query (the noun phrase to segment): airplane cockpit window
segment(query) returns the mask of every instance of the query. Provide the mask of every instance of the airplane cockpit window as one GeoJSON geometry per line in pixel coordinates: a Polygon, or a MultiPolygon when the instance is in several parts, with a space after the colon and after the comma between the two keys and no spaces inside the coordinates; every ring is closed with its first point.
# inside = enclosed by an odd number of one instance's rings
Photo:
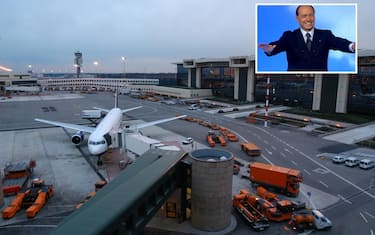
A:
{"type": "Polygon", "coordinates": [[[105,140],[100,140],[102,141],[89,141],[89,144],[92,145],[100,145],[105,144],[105,140]]]}

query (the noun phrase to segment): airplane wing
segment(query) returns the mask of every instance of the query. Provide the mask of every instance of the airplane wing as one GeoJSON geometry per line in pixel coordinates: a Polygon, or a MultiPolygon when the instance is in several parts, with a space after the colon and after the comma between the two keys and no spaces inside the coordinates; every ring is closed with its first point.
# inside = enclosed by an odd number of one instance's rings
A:
{"type": "Polygon", "coordinates": [[[122,113],[124,113],[137,109],[142,108],[142,106],[138,106],[136,107],[135,107],[127,109],[122,110],[122,113]]]}
{"type": "Polygon", "coordinates": [[[107,113],[111,110],[107,109],[106,109],[95,107],[92,108],[98,110],[99,110],[99,111],[107,113]]]}
{"type": "Polygon", "coordinates": [[[79,131],[84,131],[82,132],[90,133],[94,132],[95,128],[93,127],[79,125],[67,123],[55,121],[53,121],[41,119],[35,118],[37,119],[33,119],[36,121],[52,125],[62,127],[79,131]]]}
{"type": "Polygon", "coordinates": [[[186,115],[182,115],[180,116],[164,119],[158,120],[150,122],[142,123],[130,126],[130,129],[140,129],[146,127],[155,125],[166,122],[178,119],[185,117],[186,117],[186,115]]]}
{"type": "MultiPolygon", "coordinates": [[[[127,109],[122,110],[122,113],[124,113],[137,109],[142,108],[142,106],[138,106],[136,107],[135,107],[127,109]]],[[[107,113],[111,110],[96,107],[92,107],[95,109],[103,112],[107,113]]]]}

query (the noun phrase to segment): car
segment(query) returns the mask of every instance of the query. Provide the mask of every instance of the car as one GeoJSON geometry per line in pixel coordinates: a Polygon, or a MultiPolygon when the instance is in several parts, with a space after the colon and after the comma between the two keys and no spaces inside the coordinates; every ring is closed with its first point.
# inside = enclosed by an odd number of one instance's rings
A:
{"type": "Polygon", "coordinates": [[[332,162],[338,164],[345,163],[346,159],[345,157],[338,155],[337,155],[332,158],[332,162]]]}
{"type": "Polygon", "coordinates": [[[368,159],[364,159],[360,161],[359,166],[362,169],[372,169],[370,168],[375,167],[375,162],[372,160],[368,159]]]}
{"type": "Polygon", "coordinates": [[[184,144],[192,144],[194,140],[192,139],[194,138],[188,137],[186,138],[181,142],[184,144]]]}
{"type": "Polygon", "coordinates": [[[349,167],[354,167],[360,164],[358,163],[360,162],[359,159],[358,159],[355,157],[348,157],[345,161],[345,165],[349,167]]]}
{"type": "Polygon", "coordinates": [[[192,110],[198,110],[199,108],[200,107],[196,104],[193,104],[187,109],[192,110]]]}

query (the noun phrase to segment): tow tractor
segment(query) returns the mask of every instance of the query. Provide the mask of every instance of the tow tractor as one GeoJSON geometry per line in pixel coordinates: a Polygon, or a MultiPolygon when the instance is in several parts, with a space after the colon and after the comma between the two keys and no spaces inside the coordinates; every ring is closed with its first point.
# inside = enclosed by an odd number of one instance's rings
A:
{"type": "Polygon", "coordinates": [[[248,202],[250,196],[251,198],[251,193],[245,189],[241,189],[239,194],[233,196],[233,207],[242,215],[245,220],[249,222],[250,226],[255,230],[260,231],[264,230],[269,227],[269,222],[267,218],[258,210],[252,205],[248,202]]]}
{"type": "Polygon", "coordinates": [[[53,196],[54,190],[53,185],[46,185],[43,179],[36,178],[31,182],[31,187],[23,191],[18,193],[9,205],[2,211],[2,215],[4,219],[9,219],[15,216],[16,213],[22,208],[26,208],[26,214],[28,218],[32,218],[36,216],[36,215],[42,208],[45,204],[49,198],[53,196]]]}
{"type": "Polygon", "coordinates": [[[271,202],[265,199],[258,197],[257,196],[252,194],[246,190],[242,190],[239,192],[243,191],[247,193],[247,202],[261,213],[270,221],[280,222],[283,221],[290,220],[292,213],[291,203],[285,200],[281,202],[274,204],[271,202]]]}
{"type": "Polygon", "coordinates": [[[314,209],[315,210],[307,211],[303,211],[293,214],[289,223],[288,223],[291,228],[296,231],[302,232],[306,230],[314,229],[319,230],[327,230],[331,228],[333,223],[318,210],[314,209]]]}

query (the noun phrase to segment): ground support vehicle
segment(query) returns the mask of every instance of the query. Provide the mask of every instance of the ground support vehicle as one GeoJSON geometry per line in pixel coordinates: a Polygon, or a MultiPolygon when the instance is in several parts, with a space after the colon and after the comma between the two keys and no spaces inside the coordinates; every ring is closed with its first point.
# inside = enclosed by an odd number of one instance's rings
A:
{"type": "Polygon", "coordinates": [[[213,147],[217,144],[216,143],[220,144],[222,146],[226,146],[227,144],[223,136],[215,131],[209,130],[207,136],[207,140],[210,146],[213,147]]]}
{"type": "Polygon", "coordinates": [[[226,136],[229,141],[233,142],[237,142],[238,141],[238,137],[233,133],[232,132],[228,132],[226,136]]]}
{"type": "Polygon", "coordinates": [[[31,184],[31,187],[23,192],[18,193],[9,205],[2,211],[2,215],[4,219],[9,219],[13,217],[21,208],[26,208],[26,214],[28,218],[32,218],[36,216],[36,215],[42,208],[46,203],[49,198],[53,196],[54,192],[53,185],[45,185],[44,179],[34,179],[31,184]]]}
{"type": "Polygon", "coordinates": [[[221,146],[226,146],[227,144],[223,136],[222,135],[218,135],[213,138],[216,138],[217,142],[220,143],[221,146]]]}
{"type": "Polygon", "coordinates": [[[273,221],[278,222],[290,220],[292,213],[290,209],[290,203],[284,203],[286,202],[275,204],[274,204],[269,201],[262,198],[260,198],[255,195],[248,194],[247,201],[254,207],[264,215],[269,221],[273,221]]]}
{"type": "Polygon", "coordinates": [[[327,218],[318,210],[313,210],[309,211],[306,211],[300,212],[293,214],[289,223],[288,223],[290,227],[294,230],[301,232],[308,230],[314,229],[319,230],[326,230],[331,228],[332,226],[332,222],[327,218]]]}
{"type": "Polygon", "coordinates": [[[228,130],[228,129],[224,127],[220,127],[220,133],[228,139],[229,141],[233,142],[237,142],[238,140],[237,136],[233,133],[229,131],[228,130]]]}
{"type": "Polygon", "coordinates": [[[239,194],[233,196],[233,206],[239,213],[250,225],[254,230],[261,231],[266,229],[269,227],[269,223],[267,218],[258,210],[252,205],[248,202],[249,197],[251,197],[251,193],[245,190],[240,190],[239,194]]]}
{"type": "Polygon", "coordinates": [[[218,130],[221,128],[215,123],[209,123],[208,127],[214,130],[218,130]]]}
{"type": "Polygon", "coordinates": [[[265,189],[264,187],[260,186],[259,188],[258,186],[256,191],[258,196],[270,202],[275,206],[285,213],[291,213],[292,211],[296,211],[301,210],[306,208],[306,207],[305,203],[300,201],[294,200],[283,199],[279,199],[277,195],[265,189]]]}
{"type": "Polygon", "coordinates": [[[299,183],[302,182],[302,175],[300,171],[294,169],[278,166],[258,162],[254,162],[249,164],[249,168],[250,172],[249,175],[249,179],[252,183],[253,186],[263,186],[269,189],[274,189],[280,191],[288,196],[297,196],[299,192],[299,183]]]}
{"type": "Polygon", "coordinates": [[[242,143],[241,146],[242,151],[246,153],[247,155],[252,156],[259,156],[261,155],[261,151],[259,147],[252,143],[248,142],[244,143],[242,143]]]}
{"type": "Polygon", "coordinates": [[[76,205],[76,209],[78,209],[82,207],[87,201],[96,195],[97,191],[98,191],[104,187],[107,183],[106,181],[100,180],[95,183],[95,190],[91,192],[90,193],[89,195],[85,197],[85,199],[81,201],[76,205]]]}
{"type": "Polygon", "coordinates": [[[4,169],[4,176],[2,180],[2,188],[4,196],[8,196],[16,194],[21,191],[21,189],[25,186],[33,171],[36,165],[36,161],[34,160],[30,160],[29,163],[25,162],[11,163],[7,164],[5,168],[4,169]]]}
{"type": "Polygon", "coordinates": [[[215,147],[216,144],[215,141],[214,141],[212,136],[211,135],[207,135],[207,141],[210,147],[215,147]]]}
{"type": "Polygon", "coordinates": [[[254,112],[249,114],[246,120],[247,123],[255,124],[257,121],[255,120],[256,114],[257,116],[258,111],[256,111],[254,112]]]}

